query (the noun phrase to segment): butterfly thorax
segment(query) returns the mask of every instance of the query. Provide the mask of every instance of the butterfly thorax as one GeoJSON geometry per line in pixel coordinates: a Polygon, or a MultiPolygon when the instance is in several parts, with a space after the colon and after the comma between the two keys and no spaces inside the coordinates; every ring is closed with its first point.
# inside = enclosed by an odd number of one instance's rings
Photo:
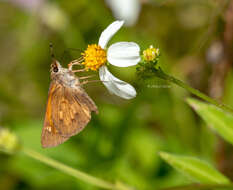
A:
{"type": "Polygon", "coordinates": [[[70,70],[66,68],[63,68],[57,61],[51,64],[51,79],[54,81],[60,82],[59,83],[72,88],[76,88],[80,86],[80,82],[77,76],[70,70]]]}

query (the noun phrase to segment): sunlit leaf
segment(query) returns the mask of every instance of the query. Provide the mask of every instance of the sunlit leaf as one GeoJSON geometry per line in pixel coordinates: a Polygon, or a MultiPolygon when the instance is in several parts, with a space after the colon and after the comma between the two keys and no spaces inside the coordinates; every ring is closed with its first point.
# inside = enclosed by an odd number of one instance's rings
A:
{"type": "Polygon", "coordinates": [[[233,116],[230,114],[225,112],[218,108],[213,105],[212,105],[205,103],[202,102],[195,99],[189,99],[187,100],[189,104],[190,105],[191,105],[198,114],[207,124],[209,126],[212,128],[221,136],[227,141],[232,144],[233,144],[233,116]]]}
{"type": "Polygon", "coordinates": [[[185,156],[181,156],[170,154],[164,152],[160,152],[160,154],[161,158],[171,165],[173,167],[184,174],[185,175],[189,177],[196,182],[202,183],[205,184],[226,184],[230,183],[229,179],[228,179],[209,164],[208,163],[193,157],[185,156]]]}

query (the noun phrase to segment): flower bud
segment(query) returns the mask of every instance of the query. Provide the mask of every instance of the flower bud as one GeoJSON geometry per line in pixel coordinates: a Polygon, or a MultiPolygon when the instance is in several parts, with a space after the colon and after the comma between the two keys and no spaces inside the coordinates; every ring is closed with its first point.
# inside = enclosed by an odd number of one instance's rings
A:
{"type": "Polygon", "coordinates": [[[19,148],[19,143],[18,139],[15,134],[9,131],[8,129],[0,128],[0,150],[2,150],[8,153],[12,153],[16,152],[19,148]]]}
{"type": "Polygon", "coordinates": [[[155,61],[157,57],[158,57],[160,53],[158,48],[155,48],[151,45],[149,48],[143,51],[143,56],[142,54],[143,60],[145,60],[146,62],[155,61]]]}

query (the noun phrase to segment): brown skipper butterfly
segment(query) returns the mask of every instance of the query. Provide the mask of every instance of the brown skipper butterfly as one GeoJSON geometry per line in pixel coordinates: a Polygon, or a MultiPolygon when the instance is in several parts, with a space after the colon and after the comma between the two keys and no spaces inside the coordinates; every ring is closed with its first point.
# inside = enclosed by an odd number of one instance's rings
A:
{"type": "Polygon", "coordinates": [[[72,70],[72,66],[80,64],[79,62],[75,61],[69,64],[68,68],[63,68],[57,60],[53,59],[51,66],[51,82],[49,90],[45,117],[43,129],[42,128],[41,143],[43,148],[53,147],[58,145],[64,142],[70,138],[70,137],[75,135],[82,131],[91,119],[91,111],[98,113],[98,109],[94,102],[88,95],[82,87],[82,84],[87,83],[87,81],[80,82],[80,79],[89,78],[87,77],[82,77],[78,78],[74,73],[77,72],[83,71],[86,69],[76,70],[72,70]]]}

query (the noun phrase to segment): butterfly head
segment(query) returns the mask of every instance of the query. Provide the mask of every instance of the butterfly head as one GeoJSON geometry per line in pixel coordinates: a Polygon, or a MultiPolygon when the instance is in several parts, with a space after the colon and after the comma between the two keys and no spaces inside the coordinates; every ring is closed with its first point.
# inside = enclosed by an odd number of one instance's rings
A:
{"type": "Polygon", "coordinates": [[[62,70],[62,66],[60,64],[57,60],[54,60],[51,65],[51,70],[50,68],[51,73],[55,74],[60,72],[62,70]]]}

